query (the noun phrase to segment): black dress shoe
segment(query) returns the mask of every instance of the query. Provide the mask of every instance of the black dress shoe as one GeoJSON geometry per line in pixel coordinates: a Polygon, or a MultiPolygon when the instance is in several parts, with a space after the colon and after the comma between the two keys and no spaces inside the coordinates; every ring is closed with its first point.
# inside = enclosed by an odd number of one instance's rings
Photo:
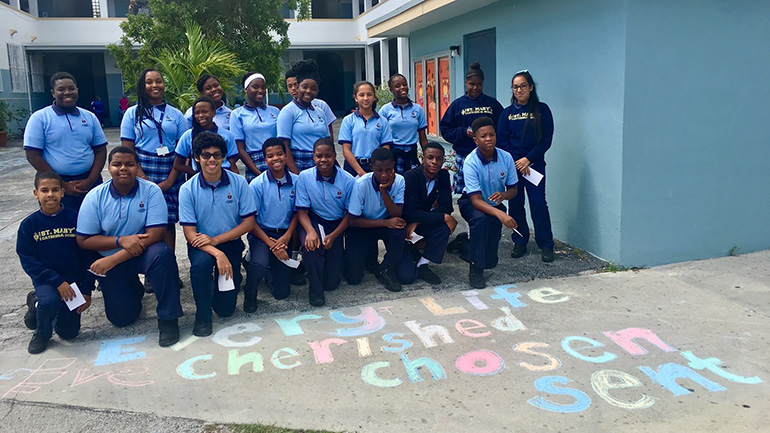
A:
{"type": "Polygon", "coordinates": [[[441,278],[431,270],[427,264],[418,267],[418,273],[417,277],[422,280],[430,284],[436,285],[441,283],[441,278]]]}
{"type": "Polygon", "coordinates": [[[37,320],[36,311],[36,305],[37,300],[35,291],[33,290],[28,293],[26,303],[28,309],[24,316],[24,324],[28,329],[35,330],[37,325],[36,318],[37,320]]]}
{"type": "Polygon", "coordinates": [[[527,254],[527,245],[525,244],[515,244],[513,249],[511,253],[511,257],[514,258],[518,258],[522,257],[527,254]]]}
{"type": "Polygon", "coordinates": [[[320,307],[325,305],[326,301],[325,302],[325,297],[323,292],[317,293],[312,293],[312,291],[309,295],[309,302],[312,306],[316,307],[320,307]]]}
{"type": "Polygon", "coordinates": [[[31,354],[37,354],[41,353],[46,350],[48,342],[51,339],[47,338],[43,338],[39,336],[35,333],[28,346],[28,352],[31,354]]]}
{"type": "Polygon", "coordinates": [[[469,264],[469,282],[470,286],[476,289],[482,289],[486,287],[486,282],[484,276],[483,269],[479,268],[472,264],[469,264]]]}
{"type": "Polygon", "coordinates": [[[205,337],[211,335],[213,331],[212,326],[212,322],[210,321],[196,320],[193,329],[193,335],[200,337],[205,337]]]}
{"type": "Polygon", "coordinates": [[[247,295],[244,299],[243,306],[244,312],[251,314],[257,311],[257,301],[256,296],[252,297],[247,295]]]}
{"type": "Polygon", "coordinates": [[[542,249],[541,252],[541,257],[543,262],[549,263],[554,261],[555,260],[555,256],[554,249],[550,248],[546,248],[548,249],[542,249]]]}
{"type": "Polygon", "coordinates": [[[447,251],[453,253],[462,253],[464,250],[466,245],[469,241],[468,234],[464,232],[457,235],[454,240],[453,240],[447,244],[447,251]]]}
{"type": "Polygon", "coordinates": [[[158,319],[159,339],[159,346],[163,347],[167,347],[173,345],[179,341],[179,333],[178,320],[174,319],[166,320],[158,319]]]}
{"type": "Polygon", "coordinates": [[[383,270],[378,273],[376,277],[385,287],[388,291],[395,292],[399,292],[402,290],[402,286],[395,275],[391,270],[383,270]]]}

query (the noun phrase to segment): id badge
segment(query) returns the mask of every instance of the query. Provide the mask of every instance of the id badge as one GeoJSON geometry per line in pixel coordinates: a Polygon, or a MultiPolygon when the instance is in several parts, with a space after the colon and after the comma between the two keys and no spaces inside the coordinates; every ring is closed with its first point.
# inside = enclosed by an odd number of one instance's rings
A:
{"type": "Polygon", "coordinates": [[[168,147],[164,145],[165,146],[161,146],[156,149],[156,152],[158,156],[165,156],[169,154],[169,152],[168,147]]]}

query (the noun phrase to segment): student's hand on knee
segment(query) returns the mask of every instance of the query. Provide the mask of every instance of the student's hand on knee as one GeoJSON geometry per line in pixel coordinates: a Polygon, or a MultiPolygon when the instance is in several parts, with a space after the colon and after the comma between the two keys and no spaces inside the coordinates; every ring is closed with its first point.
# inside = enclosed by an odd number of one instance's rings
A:
{"type": "Polygon", "coordinates": [[[394,217],[386,220],[387,222],[387,227],[393,229],[400,229],[405,228],[406,224],[405,220],[399,217],[394,217]]]}
{"type": "Polygon", "coordinates": [[[288,236],[284,235],[275,240],[279,244],[280,244],[284,245],[284,249],[291,245],[291,236],[288,236]]]}
{"type": "Polygon", "coordinates": [[[57,291],[59,292],[61,300],[66,301],[71,301],[75,296],[75,291],[71,288],[70,284],[64,281],[57,287],[57,291]]]}
{"type": "Polygon", "coordinates": [[[108,271],[110,271],[115,265],[111,259],[112,256],[106,256],[108,257],[103,257],[97,260],[92,264],[90,268],[92,272],[98,275],[106,275],[108,271]]]}
{"type": "Polygon", "coordinates": [[[489,200],[495,202],[498,206],[503,201],[505,197],[504,197],[503,193],[499,192],[494,192],[489,198],[489,200]]]}
{"type": "Polygon", "coordinates": [[[450,235],[453,233],[456,228],[458,224],[457,220],[450,214],[444,214],[444,220],[450,230],[450,235]]]}
{"type": "Polygon", "coordinates": [[[201,233],[197,233],[194,239],[192,240],[191,245],[195,248],[201,248],[205,246],[211,245],[213,246],[214,244],[209,236],[206,235],[201,233]]]}
{"type": "Polygon", "coordinates": [[[145,247],[142,241],[148,237],[145,233],[140,235],[136,235],[124,236],[119,237],[118,241],[118,245],[125,250],[135,257],[140,255],[144,252],[145,247]]]}
{"type": "Polygon", "coordinates": [[[91,306],[91,297],[92,296],[83,294],[83,298],[84,298],[86,302],[75,310],[79,314],[80,314],[91,306]]]}
{"type": "Polygon", "coordinates": [[[232,279],[233,275],[233,271],[232,266],[226,255],[223,253],[221,253],[216,255],[216,265],[220,275],[226,276],[226,279],[232,279]]]}
{"type": "Polygon", "coordinates": [[[289,258],[288,254],[285,247],[284,248],[280,248],[278,249],[272,250],[272,252],[277,259],[282,260],[288,260],[289,258]]]}
{"type": "Polygon", "coordinates": [[[327,235],[324,240],[322,247],[325,251],[326,250],[330,249],[333,245],[335,240],[336,240],[336,236],[332,235],[327,235]]]}
{"type": "Polygon", "coordinates": [[[414,232],[416,229],[418,225],[418,223],[414,222],[410,223],[406,226],[406,239],[409,240],[411,236],[414,232]]]}
{"type": "Polygon", "coordinates": [[[316,235],[315,231],[307,233],[305,240],[305,247],[307,251],[313,251],[317,249],[320,245],[319,239],[317,234],[316,235]]]}

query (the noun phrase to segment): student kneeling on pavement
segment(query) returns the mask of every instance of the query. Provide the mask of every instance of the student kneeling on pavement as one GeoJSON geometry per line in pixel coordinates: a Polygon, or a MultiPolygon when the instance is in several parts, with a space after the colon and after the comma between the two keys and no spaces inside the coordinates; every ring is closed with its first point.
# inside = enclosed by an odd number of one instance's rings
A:
{"type": "Polygon", "coordinates": [[[221,167],[227,153],[227,144],[219,134],[199,134],[193,142],[192,154],[201,171],[185,183],[180,190],[180,220],[188,246],[191,282],[196,306],[196,318],[193,330],[194,336],[207,336],[212,334],[212,308],[221,318],[233,315],[236,305],[238,289],[241,283],[241,255],[245,247],[240,237],[252,230],[256,208],[254,196],[244,178],[221,167]],[[225,280],[218,279],[219,275],[224,276],[225,280]],[[212,278],[217,275],[217,282],[212,278]],[[231,280],[232,286],[226,280],[231,280]]]}
{"type": "Polygon", "coordinates": [[[183,315],[180,300],[178,269],[174,253],[163,240],[168,220],[168,209],[160,187],[149,181],[137,177],[137,155],[133,149],[120,145],[111,151],[108,158],[108,168],[112,179],[89,192],[84,199],[78,218],[77,229],[77,241],[82,249],[98,251],[102,257],[95,261],[89,269],[99,277],[107,319],[116,326],[122,327],[134,324],[141,312],[144,292],[137,275],[143,273],[153,286],[156,297],[160,347],[171,346],[179,340],[178,318],[183,315]]]}

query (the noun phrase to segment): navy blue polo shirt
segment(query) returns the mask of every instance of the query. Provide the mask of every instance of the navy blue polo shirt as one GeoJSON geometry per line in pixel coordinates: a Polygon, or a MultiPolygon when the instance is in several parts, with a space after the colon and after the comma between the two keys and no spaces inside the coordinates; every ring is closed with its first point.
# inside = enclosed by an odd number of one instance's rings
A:
{"type": "Polygon", "coordinates": [[[343,170],[339,169],[335,166],[333,175],[328,179],[324,179],[318,172],[316,167],[309,168],[301,172],[297,180],[295,205],[297,209],[308,210],[313,212],[325,220],[334,221],[343,218],[346,213],[355,179],[350,174],[343,170]]]}
{"type": "Polygon", "coordinates": [[[465,179],[465,184],[464,193],[468,195],[481,194],[483,199],[493,206],[499,205],[489,200],[489,197],[496,192],[504,192],[509,187],[516,186],[518,177],[513,159],[509,153],[501,149],[495,149],[495,155],[491,160],[487,160],[476,147],[466,158],[463,167],[463,171],[465,179]]]}
{"type": "Polygon", "coordinates": [[[249,189],[246,180],[242,177],[223,169],[220,181],[216,186],[209,184],[200,172],[182,185],[179,195],[179,214],[180,224],[184,226],[195,226],[197,231],[211,237],[219,235],[232,229],[241,223],[243,219],[253,216],[256,210],[253,193],[249,189]]]}
{"type": "MultiPolygon", "coordinates": [[[[374,175],[370,172],[357,179],[354,184],[348,209],[349,213],[354,216],[369,219],[386,219],[390,217],[386,208],[380,192],[379,183],[374,175]]],[[[396,173],[394,182],[388,191],[389,195],[396,205],[403,206],[404,202],[405,188],[405,181],[402,175],[396,173]]]]}
{"type": "Polygon", "coordinates": [[[319,138],[329,137],[328,125],[323,111],[311,104],[307,108],[295,99],[281,109],[277,122],[277,131],[278,137],[284,140],[290,140],[290,146],[291,150],[299,150],[308,152],[312,152],[315,143],[319,138]]]}
{"type": "Polygon", "coordinates": [[[250,153],[261,152],[263,144],[269,138],[277,137],[277,121],[280,111],[278,108],[264,104],[262,107],[253,107],[245,105],[234,110],[230,117],[230,131],[237,142],[244,142],[246,151],[250,153]]]}
{"type": "Polygon", "coordinates": [[[98,120],[94,114],[89,111],[75,108],[70,112],[65,112],[59,109],[56,105],[52,105],[34,112],[29,119],[24,134],[23,145],[25,150],[30,149],[42,151],[42,156],[54,172],[60,175],[71,176],[82,174],[90,171],[94,161],[94,149],[106,145],[107,140],[98,120]]]}
{"type": "Polygon", "coordinates": [[[393,102],[386,104],[380,109],[379,114],[387,120],[390,128],[394,144],[402,147],[411,146],[417,144],[419,140],[418,131],[427,129],[427,120],[423,108],[419,105],[410,100],[404,105],[400,105],[393,102]]]}
{"type": "MultiPolygon", "coordinates": [[[[224,129],[218,128],[218,125],[214,125],[214,130],[200,132],[203,133],[215,133],[221,136],[227,144],[227,154],[222,163],[222,168],[230,168],[231,166],[230,159],[238,156],[238,150],[233,136],[231,132],[224,129]]],[[[191,167],[196,171],[200,171],[197,163],[192,156],[192,130],[187,130],[181,137],[176,147],[175,154],[186,159],[190,157],[191,167]]]]}
{"type": "Polygon", "coordinates": [[[275,177],[270,170],[266,170],[250,182],[250,188],[254,195],[257,209],[256,214],[257,223],[263,228],[274,229],[288,229],[292,216],[295,211],[295,189],[298,177],[299,176],[285,169],[285,180],[281,183],[275,177]]]}
{"type": "Polygon", "coordinates": [[[167,147],[168,152],[173,152],[177,142],[184,132],[189,129],[182,113],[175,108],[165,103],[157,106],[153,106],[152,119],[143,117],[140,123],[135,123],[136,105],[129,107],[123,117],[121,124],[121,140],[135,142],[135,148],[146,153],[156,154],[157,149],[163,146],[167,147]],[[161,127],[159,131],[158,124],[161,127]]]}
{"type": "Polygon", "coordinates": [[[339,144],[350,143],[353,154],[357,159],[370,158],[372,151],[378,147],[393,144],[393,140],[389,126],[387,121],[376,112],[367,120],[357,110],[344,118],[340,126],[339,137],[339,144]]]}
{"type": "MultiPolygon", "coordinates": [[[[115,188],[111,179],[90,191],[85,197],[79,212],[76,234],[87,237],[96,235],[113,236],[125,236],[145,233],[146,229],[156,227],[166,227],[168,223],[168,210],[162,191],[156,184],[140,178],[136,178],[136,182],[129,194],[121,195],[115,188]]],[[[104,256],[110,256],[121,249],[117,248],[109,251],[99,251],[104,256]]]]}

